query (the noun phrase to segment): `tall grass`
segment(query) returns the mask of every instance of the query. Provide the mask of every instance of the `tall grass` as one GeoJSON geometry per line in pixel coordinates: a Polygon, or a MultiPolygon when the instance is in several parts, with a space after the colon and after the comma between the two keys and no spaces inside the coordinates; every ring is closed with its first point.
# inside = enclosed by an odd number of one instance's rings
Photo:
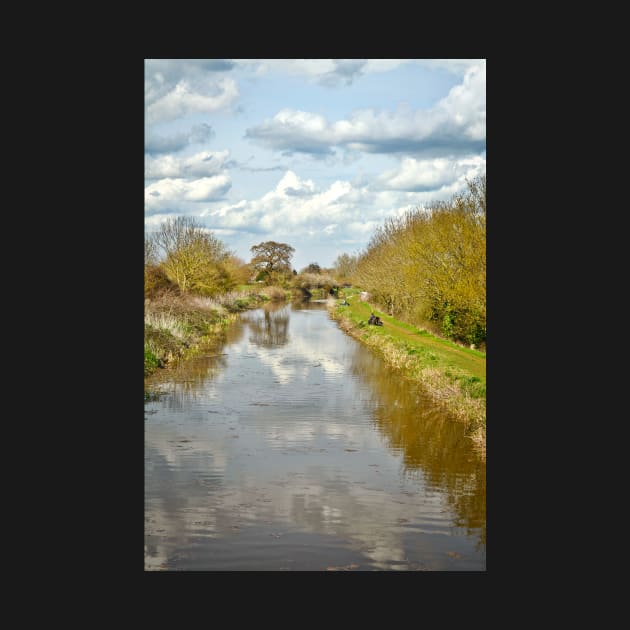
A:
{"type": "Polygon", "coordinates": [[[276,301],[282,300],[286,299],[287,295],[286,291],[280,287],[271,285],[273,286],[268,286],[261,289],[261,293],[266,296],[269,300],[276,301]]]}
{"type": "Polygon", "coordinates": [[[144,328],[144,349],[145,353],[144,370],[146,376],[176,360],[192,355],[202,347],[210,346],[223,336],[226,325],[236,317],[236,313],[249,308],[254,308],[271,299],[285,299],[286,292],[276,287],[253,288],[249,290],[234,291],[210,297],[181,293],[174,291],[164,291],[145,301],[144,328]]]}
{"type": "Polygon", "coordinates": [[[184,324],[181,320],[170,314],[162,311],[155,312],[151,311],[146,311],[144,319],[145,326],[149,326],[155,329],[160,329],[168,332],[173,336],[180,339],[184,339],[187,335],[184,324]]]}

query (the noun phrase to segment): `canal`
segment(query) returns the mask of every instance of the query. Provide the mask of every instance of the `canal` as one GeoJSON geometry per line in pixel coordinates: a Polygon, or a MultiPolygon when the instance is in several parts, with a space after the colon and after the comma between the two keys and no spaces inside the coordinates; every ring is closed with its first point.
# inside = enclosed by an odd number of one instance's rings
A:
{"type": "Polygon", "coordinates": [[[482,571],[486,569],[486,489],[485,462],[476,453],[462,426],[430,401],[417,383],[406,381],[367,348],[341,331],[329,316],[324,303],[272,304],[242,314],[218,349],[152,375],[147,384],[156,395],[145,404],[145,570],[276,571],[376,570],[431,571],[482,571]]]}

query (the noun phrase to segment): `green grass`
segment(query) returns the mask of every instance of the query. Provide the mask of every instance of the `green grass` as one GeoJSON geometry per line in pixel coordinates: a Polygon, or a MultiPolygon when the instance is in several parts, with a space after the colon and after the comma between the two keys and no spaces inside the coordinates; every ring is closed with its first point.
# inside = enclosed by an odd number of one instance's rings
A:
{"type": "Polygon", "coordinates": [[[157,369],[160,364],[159,360],[152,351],[145,346],[144,353],[144,375],[147,376],[157,369]]]}
{"type": "Polygon", "coordinates": [[[397,320],[368,303],[360,301],[358,294],[361,290],[357,288],[344,289],[332,312],[332,316],[341,321],[344,330],[381,354],[387,363],[401,370],[406,377],[422,382],[435,399],[449,409],[458,417],[466,421],[468,430],[479,444],[485,444],[486,356],[484,352],[460,346],[448,340],[435,336],[428,331],[397,320]],[[383,327],[367,325],[367,320],[372,312],[379,316],[384,323],[383,327]],[[344,298],[350,306],[340,305],[344,298]]]}
{"type": "Polygon", "coordinates": [[[448,340],[437,337],[426,331],[400,321],[373,307],[369,303],[361,302],[358,298],[346,293],[346,298],[351,306],[338,306],[338,312],[357,324],[362,321],[365,326],[372,311],[384,321],[384,327],[374,326],[369,326],[371,333],[384,337],[406,349],[409,354],[416,355],[445,370],[451,368],[465,372],[469,376],[478,377],[485,385],[486,369],[486,358],[485,353],[460,346],[448,340]]]}

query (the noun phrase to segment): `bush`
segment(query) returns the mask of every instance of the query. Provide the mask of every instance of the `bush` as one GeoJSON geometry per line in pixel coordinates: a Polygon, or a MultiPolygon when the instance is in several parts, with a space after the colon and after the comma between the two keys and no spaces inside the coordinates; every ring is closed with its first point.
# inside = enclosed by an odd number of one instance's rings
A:
{"type": "Polygon", "coordinates": [[[171,281],[167,276],[163,268],[159,265],[150,265],[145,267],[144,274],[144,295],[148,298],[153,298],[157,297],[161,294],[168,292],[175,294],[179,294],[179,289],[176,284],[171,281]]]}
{"type": "Polygon", "coordinates": [[[264,289],[263,293],[272,301],[285,299],[286,295],[285,296],[285,292],[282,288],[275,286],[269,286],[264,289]]]}

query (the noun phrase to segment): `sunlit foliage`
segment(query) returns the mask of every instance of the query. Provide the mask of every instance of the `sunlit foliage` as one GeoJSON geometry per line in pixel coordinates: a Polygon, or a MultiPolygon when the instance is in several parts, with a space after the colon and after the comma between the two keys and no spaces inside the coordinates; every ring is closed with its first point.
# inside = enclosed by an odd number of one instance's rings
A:
{"type": "MultiPolygon", "coordinates": [[[[380,304],[392,315],[412,323],[432,322],[445,337],[470,344],[484,344],[486,337],[486,177],[484,175],[468,183],[467,190],[448,201],[435,203],[425,209],[417,208],[398,218],[388,219],[373,235],[365,251],[359,255],[352,277],[354,282],[371,293],[375,302],[380,304]]],[[[335,262],[338,269],[341,257],[335,262]]]]}
{"type": "MultiPolygon", "coordinates": [[[[160,226],[159,230],[152,235],[155,246],[162,256],[160,264],[169,279],[177,285],[182,292],[212,295],[230,290],[237,284],[230,271],[230,258],[231,254],[220,240],[190,217],[181,216],[174,219],[170,218],[160,226]]],[[[147,248],[145,243],[145,253],[147,248]]]]}
{"type": "Polygon", "coordinates": [[[254,253],[250,263],[254,269],[259,271],[257,278],[265,281],[269,284],[278,284],[283,285],[288,281],[292,274],[292,270],[290,262],[295,249],[290,245],[273,241],[268,241],[254,245],[249,249],[254,253]]]}
{"type": "Polygon", "coordinates": [[[337,257],[333,264],[334,273],[339,280],[346,282],[352,282],[353,276],[356,270],[358,258],[358,256],[344,253],[337,257]]]}

